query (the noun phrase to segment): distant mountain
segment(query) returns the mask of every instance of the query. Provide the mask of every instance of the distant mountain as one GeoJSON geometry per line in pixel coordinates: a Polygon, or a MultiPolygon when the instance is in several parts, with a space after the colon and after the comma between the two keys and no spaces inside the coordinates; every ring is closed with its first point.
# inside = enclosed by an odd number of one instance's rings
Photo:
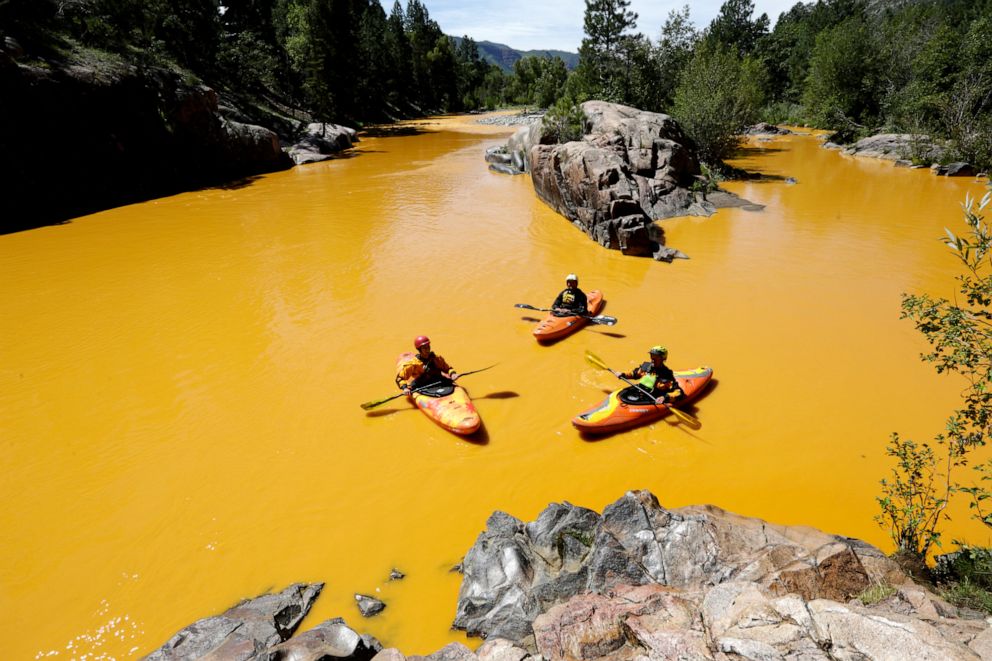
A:
{"type": "MultiPolygon", "coordinates": [[[[530,56],[541,57],[559,57],[565,62],[567,69],[572,70],[577,67],[579,59],[578,54],[559,50],[534,50],[522,51],[514,49],[507,45],[486,41],[478,41],[477,44],[480,54],[485,61],[498,65],[506,72],[512,72],[514,63],[524,57],[530,56]]],[[[461,37],[453,37],[456,47],[461,41],[461,37]]]]}

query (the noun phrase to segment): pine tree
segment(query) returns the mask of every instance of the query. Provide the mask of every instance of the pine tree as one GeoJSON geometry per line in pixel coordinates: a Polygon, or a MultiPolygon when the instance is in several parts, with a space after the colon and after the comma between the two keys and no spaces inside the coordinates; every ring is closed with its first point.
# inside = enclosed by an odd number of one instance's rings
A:
{"type": "Polygon", "coordinates": [[[618,101],[623,99],[623,92],[627,85],[629,63],[625,57],[626,39],[641,37],[631,33],[636,27],[637,14],[629,10],[630,0],[585,0],[584,30],[586,35],[579,50],[580,60],[578,72],[581,79],[581,89],[587,96],[618,101]]]}

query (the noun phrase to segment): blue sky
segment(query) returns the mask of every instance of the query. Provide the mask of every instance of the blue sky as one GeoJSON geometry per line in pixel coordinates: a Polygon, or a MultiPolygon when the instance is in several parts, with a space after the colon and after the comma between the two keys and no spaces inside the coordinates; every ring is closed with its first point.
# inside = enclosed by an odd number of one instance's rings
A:
{"type": "MultiPolygon", "coordinates": [[[[577,52],[583,35],[584,0],[422,0],[427,8],[431,18],[438,22],[446,34],[457,36],[467,35],[478,41],[490,41],[505,44],[519,50],[553,49],[577,52]]],[[[723,0],[631,0],[630,9],[638,13],[637,30],[656,41],[669,11],[690,4],[690,18],[697,28],[705,27],[717,14],[723,0]]],[[[768,13],[773,26],[779,14],[795,5],[800,0],[755,0],[755,14],[768,13]]],[[[387,13],[391,10],[394,0],[380,0],[387,13]]],[[[404,7],[407,0],[400,0],[404,7]]]]}

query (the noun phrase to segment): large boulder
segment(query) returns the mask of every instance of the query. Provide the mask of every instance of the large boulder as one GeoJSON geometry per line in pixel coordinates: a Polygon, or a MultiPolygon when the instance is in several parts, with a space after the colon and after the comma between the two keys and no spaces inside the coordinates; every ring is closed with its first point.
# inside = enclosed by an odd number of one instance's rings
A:
{"type": "Polygon", "coordinates": [[[158,650],[145,657],[146,661],[174,661],[209,658],[237,661],[247,660],[287,640],[295,631],[319,595],[324,584],[293,584],[279,593],[263,595],[243,601],[219,615],[199,620],[178,632],[158,650]]]}
{"type": "Polygon", "coordinates": [[[528,525],[503,512],[494,513],[464,560],[464,574],[453,626],[474,635],[499,637],[524,644],[532,634],[531,624],[538,615],[579,594],[603,594],[622,585],[658,585],[697,590],[731,580],[749,580],[773,595],[798,594],[805,599],[851,599],[873,583],[902,584],[909,579],[877,549],[861,542],[806,528],[788,528],[728,513],[715,507],[663,508],[649,491],[629,492],[599,514],[567,503],[551,505],[528,525]]]}
{"type": "Polygon", "coordinates": [[[360,634],[348,626],[342,618],[334,618],[323,622],[315,627],[270,648],[251,661],[368,661],[382,651],[382,646],[374,637],[360,634]]]}
{"type": "Polygon", "coordinates": [[[690,190],[701,171],[694,145],[670,116],[601,101],[587,101],[581,105],[585,119],[583,140],[557,144],[545,133],[541,124],[522,127],[508,140],[505,152],[511,162],[503,165],[529,172],[537,195],[601,245],[631,255],[670,259],[678,253],[663,248],[664,233],[653,221],[680,215],[710,215],[716,207],[697,204],[696,195],[690,190]]]}
{"type": "Polygon", "coordinates": [[[356,129],[335,124],[325,123],[310,123],[305,127],[296,143],[287,149],[290,158],[298,165],[331,159],[336,153],[349,148],[359,140],[356,129]]]}
{"type": "MultiPolygon", "coordinates": [[[[878,134],[861,139],[843,149],[845,154],[863,157],[869,157],[895,161],[909,159],[913,157],[929,161],[940,160],[945,150],[928,136],[913,134],[878,134]]],[[[836,146],[829,142],[823,145],[829,148],[832,144],[835,149],[836,146]]]]}

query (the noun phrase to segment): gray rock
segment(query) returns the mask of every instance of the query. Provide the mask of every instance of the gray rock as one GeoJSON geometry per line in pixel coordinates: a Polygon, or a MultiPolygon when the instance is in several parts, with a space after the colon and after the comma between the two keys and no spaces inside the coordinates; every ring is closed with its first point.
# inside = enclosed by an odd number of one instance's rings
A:
{"type": "Polygon", "coordinates": [[[648,491],[630,492],[604,510],[602,516],[567,503],[549,505],[533,523],[525,524],[504,513],[495,513],[465,558],[465,571],[453,626],[474,635],[502,637],[522,647],[532,631],[530,625],[537,615],[579,594],[607,592],[622,586],[655,584],[687,589],[718,584],[732,579],[747,580],[771,594],[799,593],[808,599],[827,597],[845,599],[860,592],[871,580],[906,581],[897,567],[876,549],[860,542],[807,529],[788,529],[733,515],[713,507],[666,510],[648,491]]]}
{"type": "Polygon", "coordinates": [[[388,581],[398,580],[402,580],[406,575],[401,571],[395,568],[393,568],[390,573],[388,581]]]}
{"type": "Polygon", "coordinates": [[[377,598],[367,595],[355,593],[355,597],[359,610],[364,617],[372,617],[380,613],[386,608],[386,604],[377,598]]]}
{"type": "Polygon", "coordinates": [[[438,651],[426,656],[410,656],[406,658],[412,661],[477,661],[477,657],[464,644],[457,643],[450,643],[438,651]]]}
{"type": "Polygon", "coordinates": [[[279,593],[264,595],[243,601],[220,615],[202,619],[178,632],[158,650],[145,657],[148,661],[174,661],[202,658],[212,654],[214,658],[237,660],[248,659],[288,639],[308,612],[322,589],[323,584],[293,584],[279,593]]]}
{"type": "Polygon", "coordinates": [[[290,157],[297,165],[327,160],[337,153],[351,147],[358,139],[357,130],[337,124],[321,123],[310,123],[303,131],[297,142],[287,150],[290,157]]]}
{"type": "Polygon", "coordinates": [[[954,162],[947,165],[944,171],[944,174],[949,177],[961,176],[966,177],[970,177],[975,175],[976,171],[970,164],[963,162],[954,162]]]}
{"type": "MultiPolygon", "coordinates": [[[[530,173],[538,197],[582,230],[600,245],[629,255],[653,257],[670,261],[668,253],[659,249],[664,245],[664,233],[653,221],[686,214],[709,215],[721,204],[700,203],[690,189],[700,169],[693,144],[669,115],[647,112],[626,106],[598,101],[587,101],[581,105],[586,118],[583,140],[556,145],[539,122],[520,128],[508,140],[505,150],[515,168],[530,173]]],[[[491,166],[496,171],[511,172],[500,167],[491,166]]],[[[735,197],[727,193],[724,199],[735,197]]]]}
{"type": "Polygon", "coordinates": [[[476,655],[480,661],[522,661],[531,655],[528,651],[515,645],[510,641],[499,638],[490,638],[476,650],[476,655]]]}
{"type": "Polygon", "coordinates": [[[791,130],[780,127],[764,122],[760,122],[744,130],[746,135],[788,135],[793,133],[791,130]]]}
{"type": "Polygon", "coordinates": [[[496,163],[490,163],[489,168],[490,171],[496,172],[501,174],[516,175],[524,174],[524,171],[511,165],[496,163]]]}
{"type": "Polygon", "coordinates": [[[369,661],[382,650],[381,644],[373,637],[359,634],[348,626],[342,618],[335,618],[321,623],[315,627],[271,648],[265,652],[258,655],[254,661],[330,661],[334,659],[345,659],[351,661],[369,661]]]}

